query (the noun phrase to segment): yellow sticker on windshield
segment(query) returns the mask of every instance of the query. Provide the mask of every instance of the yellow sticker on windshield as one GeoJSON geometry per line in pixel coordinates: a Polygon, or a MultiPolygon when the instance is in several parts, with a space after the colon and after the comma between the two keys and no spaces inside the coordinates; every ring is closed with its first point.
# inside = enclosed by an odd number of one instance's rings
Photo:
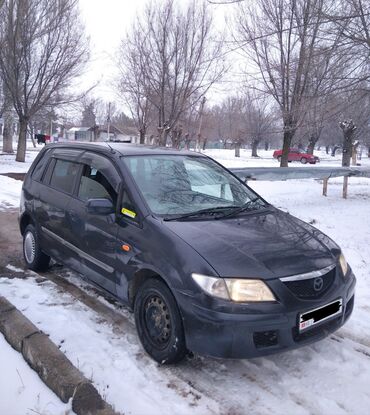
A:
{"type": "Polygon", "coordinates": [[[132,218],[135,218],[136,217],[136,213],[135,212],[125,208],[122,208],[121,211],[121,213],[132,218]]]}

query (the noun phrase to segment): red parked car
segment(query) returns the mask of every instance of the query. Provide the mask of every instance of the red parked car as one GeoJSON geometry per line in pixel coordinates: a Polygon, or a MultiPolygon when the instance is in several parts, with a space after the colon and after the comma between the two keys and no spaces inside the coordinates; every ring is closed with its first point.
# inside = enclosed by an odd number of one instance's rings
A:
{"type": "MultiPolygon", "coordinates": [[[[306,163],[315,164],[320,161],[319,157],[306,153],[303,152],[298,149],[292,147],[289,151],[288,158],[288,162],[295,161],[299,161],[303,164],[308,164],[306,163]]],[[[282,150],[275,150],[273,154],[273,157],[277,159],[280,162],[282,155],[282,150]]]]}

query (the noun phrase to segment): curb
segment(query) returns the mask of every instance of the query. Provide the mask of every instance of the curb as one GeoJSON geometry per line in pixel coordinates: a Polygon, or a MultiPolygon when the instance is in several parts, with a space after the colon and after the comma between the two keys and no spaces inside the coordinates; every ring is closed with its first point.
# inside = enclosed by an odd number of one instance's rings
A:
{"type": "Polygon", "coordinates": [[[0,331],[11,346],[16,350],[21,353],[31,368],[35,370],[46,385],[66,404],[72,398],[72,410],[78,415],[118,415],[109,404],[105,402],[91,382],[80,372],[49,338],[48,336],[41,331],[29,320],[12,304],[4,297],[0,296],[0,331]]]}

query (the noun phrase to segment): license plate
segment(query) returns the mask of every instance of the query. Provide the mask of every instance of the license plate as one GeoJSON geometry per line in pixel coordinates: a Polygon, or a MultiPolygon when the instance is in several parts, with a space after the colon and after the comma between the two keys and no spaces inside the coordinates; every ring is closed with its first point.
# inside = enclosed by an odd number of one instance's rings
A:
{"type": "Polygon", "coordinates": [[[299,330],[302,331],[324,321],[328,319],[332,318],[341,314],[343,309],[343,303],[342,299],[340,299],[321,307],[312,310],[299,315],[299,330]]]}

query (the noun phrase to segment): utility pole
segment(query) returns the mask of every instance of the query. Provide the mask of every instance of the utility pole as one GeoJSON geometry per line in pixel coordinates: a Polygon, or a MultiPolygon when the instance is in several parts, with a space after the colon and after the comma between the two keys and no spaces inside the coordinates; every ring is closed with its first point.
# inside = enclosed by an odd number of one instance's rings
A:
{"type": "Polygon", "coordinates": [[[110,140],[110,114],[111,102],[109,102],[108,105],[108,109],[107,126],[107,140],[110,141],[109,138],[110,140]]]}

